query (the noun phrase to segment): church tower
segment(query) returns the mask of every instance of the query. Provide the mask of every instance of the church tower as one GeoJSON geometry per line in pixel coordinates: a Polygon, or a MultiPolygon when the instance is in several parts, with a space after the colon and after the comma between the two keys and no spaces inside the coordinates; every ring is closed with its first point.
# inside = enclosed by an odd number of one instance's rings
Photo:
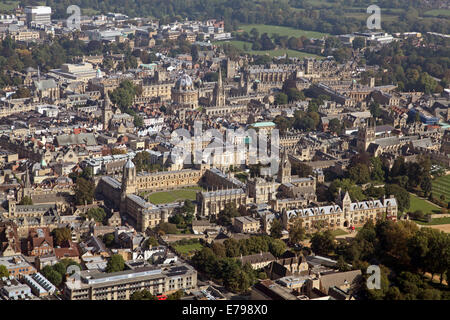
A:
{"type": "Polygon", "coordinates": [[[277,182],[282,183],[290,183],[291,181],[291,164],[286,150],[284,150],[277,176],[277,182]]]}
{"type": "Polygon", "coordinates": [[[102,114],[102,118],[103,130],[108,130],[109,128],[110,121],[113,115],[113,112],[111,106],[111,102],[109,98],[109,96],[107,92],[105,92],[103,105],[102,114]]]}
{"type": "Polygon", "coordinates": [[[213,93],[213,100],[214,106],[219,107],[221,107],[225,106],[225,90],[223,85],[222,78],[221,68],[219,66],[219,73],[218,80],[214,88],[213,93]]]}
{"type": "Polygon", "coordinates": [[[31,181],[30,177],[29,170],[30,169],[26,168],[24,181],[23,192],[22,197],[29,196],[31,189],[31,181]]]}
{"type": "Polygon", "coordinates": [[[358,152],[366,152],[370,144],[375,141],[375,125],[374,121],[369,120],[368,123],[358,130],[357,145],[358,152]]]}
{"type": "Polygon", "coordinates": [[[120,210],[122,213],[126,211],[126,199],[127,195],[135,193],[137,188],[136,177],[136,169],[134,163],[133,163],[130,158],[125,164],[123,168],[122,180],[121,195],[120,210]]]}

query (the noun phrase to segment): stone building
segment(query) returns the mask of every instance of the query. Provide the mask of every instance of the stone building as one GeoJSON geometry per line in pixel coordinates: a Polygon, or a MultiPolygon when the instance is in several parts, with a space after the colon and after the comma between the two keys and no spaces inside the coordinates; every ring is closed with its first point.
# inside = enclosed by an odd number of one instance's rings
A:
{"type": "Polygon", "coordinates": [[[193,82],[190,76],[184,73],[177,81],[171,91],[171,97],[174,104],[178,107],[183,107],[194,110],[194,109],[198,108],[198,90],[195,89],[193,82]]]}
{"type": "Polygon", "coordinates": [[[323,221],[324,226],[332,229],[342,227],[347,228],[353,226],[359,226],[364,225],[367,221],[371,220],[375,222],[382,219],[397,220],[398,207],[396,199],[393,196],[387,199],[373,200],[358,202],[352,202],[348,192],[344,193],[340,192],[337,199],[337,203],[331,205],[296,209],[283,211],[282,218],[283,224],[287,229],[297,219],[302,219],[305,230],[311,230],[315,228],[318,221],[323,221]]]}

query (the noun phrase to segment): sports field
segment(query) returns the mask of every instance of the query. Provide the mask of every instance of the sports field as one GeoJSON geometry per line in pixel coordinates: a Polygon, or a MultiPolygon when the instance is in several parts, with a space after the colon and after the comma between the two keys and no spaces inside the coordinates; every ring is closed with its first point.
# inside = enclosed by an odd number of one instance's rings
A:
{"type": "Polygon", "coordinates": [[[188,187],[190,188],[181,189],[170,191],[157,192],[153,193],[148,196],[148,201],[154,204],[161,204],[174,202],[188,200],[195,200],[197,192],[203,189],[200,187],[188,187]]]}
{"type": "Polygon", "coordinates": [[[309,53],[288,49],[278,49],[263,51],[265,50],[252,50],[252,43],[250,42],[235,40],[229,41],[217,41],[213,44],[222,44],[227,43],[231,44],[237,48],[247,53],[255,55],[269,55],[270,57],[274,57],[283,56],[287,53],[289,57],[296,57],[300,58],[305,57],[313,57],[317,59],[324,59],[325,57],[309,53]]]}
{"type": "Polygon", "coordinates": [[[445,200],[443,201],[450,201],[450,175],[446,175],[446,176],[439,177],[432,181],[432,192],[434,197],[436,198],[440,198],[441,194],[445,196],[445,200]]]}
{"type": "Polygon", "coordinates": [[[304,36],[308,38],[321,38],[329,34],[313,31],[309,31],[305,30],[297,29],[290,27],[279,26],[259,24],[250,24],[248,25],[242,25],[238,28],[249,33],[253,28],[257,29],[260,35],[267,33],[270,38],[273,34],[277,34],[280,36],[287,36],[292,37],[290,36],[299,37],[304,36]]]}
{"type": "Polygon", "coordinates": [[[426,201],[420,198],[413,194],[410,194],[410,206],[408,210],[409,212],[413,212],[419,210],[426,214],[429,213],[440,213],[441,209],[437,206],[426,201]]]}

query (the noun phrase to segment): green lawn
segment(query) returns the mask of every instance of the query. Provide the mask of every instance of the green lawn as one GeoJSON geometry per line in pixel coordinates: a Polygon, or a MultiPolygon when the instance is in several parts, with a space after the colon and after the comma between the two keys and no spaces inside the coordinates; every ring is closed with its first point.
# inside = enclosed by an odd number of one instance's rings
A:
{"type": "Polygon", "coordinates": [[[413,212],[417,210],[421,210],[424,214],[431,213],[440,213],[441,209],[437,206],[430,203],[416,196],[417,195],[410,194],[410,206],[408,210],[408,211],[413,212]]]}
{"type": "Polygon", "coordinates": [[[444,217],[442,218],[435,218],[430,222],[414,221],[417,223],[421,225],[435,225],[450,224],[450,217],[444,217]]]}
{"type": "Polygon", "coordinates": [[[335,236],[339,236],[346,235],[349,233],[341,229],[336,229],[332,231],[332,234],[335,236]]]}
{"type": "Polygon", "coordinates": [[[0,13],[5,13],[13,11],[17,6],[19,3],[19,1],[10,1],[6,0],[5,2],[4,0],[0,2],[0,13]]]}
{"type": "Polygon", "coordinates": [[[187,188],[170,191],[158,192],[153,193],[148,196],[148,201],[154,204],[161,204],[187,200],[195,200],[197,192],[203,189],[200,187],[191,187],[187,188]]]}
{"type": "Polygon", "coordinates": [[[270,36],[274,34],[278,34],[280,36],[287,36],[292,37],[290,36],[299,37],[304,36],[308,38],[321,38],[329,34],[314,31],[310,31],[292,28],[292,27],[277,26],[260,24],[252,24],[248,25],[242,25],[238,28],[249,33],[253,28],[257,29],[260,35],[266,33],[270,36]]]}
{"type": "Polygon", "coordinates": [[[259,55],[263,55],[267,54],[271,57],[282,56],[287,53],[289,57],[296,57],[300,58],[305,57],[313,57],[319,59],[324,59],[324,57],[309,53],[288,49],[278,49],[263,51],[265,50],[252,50],[252,43],[250,42],[235,40],[229,41],[217,41],[212,43],[221,45],[219,44],[227,43],[231,44],[237,48],[250,54],[259,55]],[[247,50],[244,49],[245,44],[247,46],[247,50]]]}
{"type": "Polygon", "coordinates": [[[434,197],[439,198],[443,194],[445,197],[445,201],[450,201],[450,175],[446,175],[446,176],[439,177],[432,181],[432,192],[434,197]]]}
{"type": "Polygon", "coordinates": [[[175,245],[173,246],[176,251],[180,254],[188,254],[193,251],[201,250],[204,247],[199,243],[195,243],[193,244],[179,245],[175,245]]]}
{"type": "Polygon", "coordinates": [[[424,15],[427,16],[434,16],[432,17],[443,16],[450,17],[450,9],[433,9],[435,10],[430,10],[425,12],[424,15]]]}

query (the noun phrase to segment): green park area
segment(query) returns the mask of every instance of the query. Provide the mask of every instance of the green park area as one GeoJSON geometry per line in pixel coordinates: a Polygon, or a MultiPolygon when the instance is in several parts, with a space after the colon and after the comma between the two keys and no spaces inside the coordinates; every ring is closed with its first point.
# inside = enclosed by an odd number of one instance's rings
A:
{"type": "Polygon", "coordinates": [[[441,212],[441,209],[437,206],[425,200],[420,198],[414,194],[410,194],[410,206],[408,210],[410,212],[414,212],[418,210],[419,210],[426,214],[428,213],[432,213],[432,214],[441,212]]]}
{"type": "Polygon", "coordinates": [[[229,41],[216,41],[215,44],[223,44],[225,43],[230,44],[239,49],[249,54],[256,55],[268,55],[271,57],[276,57],[283,56],[287,53],[289,57],[295,57],[299,58],[308,57],[312,57],[318,59],[324,59],[324,57],[309,53],[288,49],[284,49],[262,50],[252,50],[252,43],[250,42],[235,40],[229,41]]]}
{"type": "Polygon", "coordinates": [[[439,198],[443,195],[445,197],[444,200],[445,202],[450,201],[450,175],[445,175],[447,176],[442,176],[435,179],[432,183],[432,191],[433,195],[435,198],[439,198]]]}
{"type": "Polygon", "coordinates": [[[19,1],[11,1],[5,0],[7,1],[0,1],[0,13],[5,13],[13,11],[18,5],[19,3],[19,1]]]}
{"type": "Polygon", "coordinates": [[[198,251],[202,249],[204,247],[198,242],[194,243],[186,244],[178,244],[173,246],[176,251],[180,254],[189,254],[195,251],[198,251]]]}
{"type": "Polygon", "coordinates": [[[261,34],[267,33],[270,37],[275,34],[277,34],[280,36],[296,37],[300,37],[304,36],[308,38],[321,38],[329,34],[319,32],[297,29],[290,27],[279,26],[259,24],[249,24],[247,25],[243,25],[239,27],[239,31],[240,30],[250,33],[250,31],[254,28],[261,34]]]}
{"type": "Polygon", "coordinates": [[[172,247],[179,255],[188,256],[195,253],[196,251],[200,251],[203,247],[203,246],[197,238],[192,238],[194,239],[187,239],[179,240],[171,244],[172,247]]]}
{"type": "Polygon", "coordinates": [[[440,17],[440,16],[444,17],[450,17],[450,9],[433,9],[435,10],[430,10],[425,12],[424,14],[425,16],[440,17]]]}
{"type": "Polygon", "coordinates": [[[332,231],[333,236],[336,236],[334,237],[339,236],[346,235],[349,233],[344,230],[340,229],[337,229],[332,231]]]}
{"type": "Polygon", "coordinates": [[[444,217],[440,218],[434,218],[430,221],[432,222],[414,221],[417,223],[421,225],[429,226],[432,225],[437,225],[450,224],[450,217],[444,217]]]}
{"type": "Polygon", "coordinates": [[[188,200],[195,200],[197,192],[203,189],[200,187],[191,187],[169,191],[157,192],[151,193],[148,197],[148,201],[154,204],[161,204],[174,202],[188,200]]]}

